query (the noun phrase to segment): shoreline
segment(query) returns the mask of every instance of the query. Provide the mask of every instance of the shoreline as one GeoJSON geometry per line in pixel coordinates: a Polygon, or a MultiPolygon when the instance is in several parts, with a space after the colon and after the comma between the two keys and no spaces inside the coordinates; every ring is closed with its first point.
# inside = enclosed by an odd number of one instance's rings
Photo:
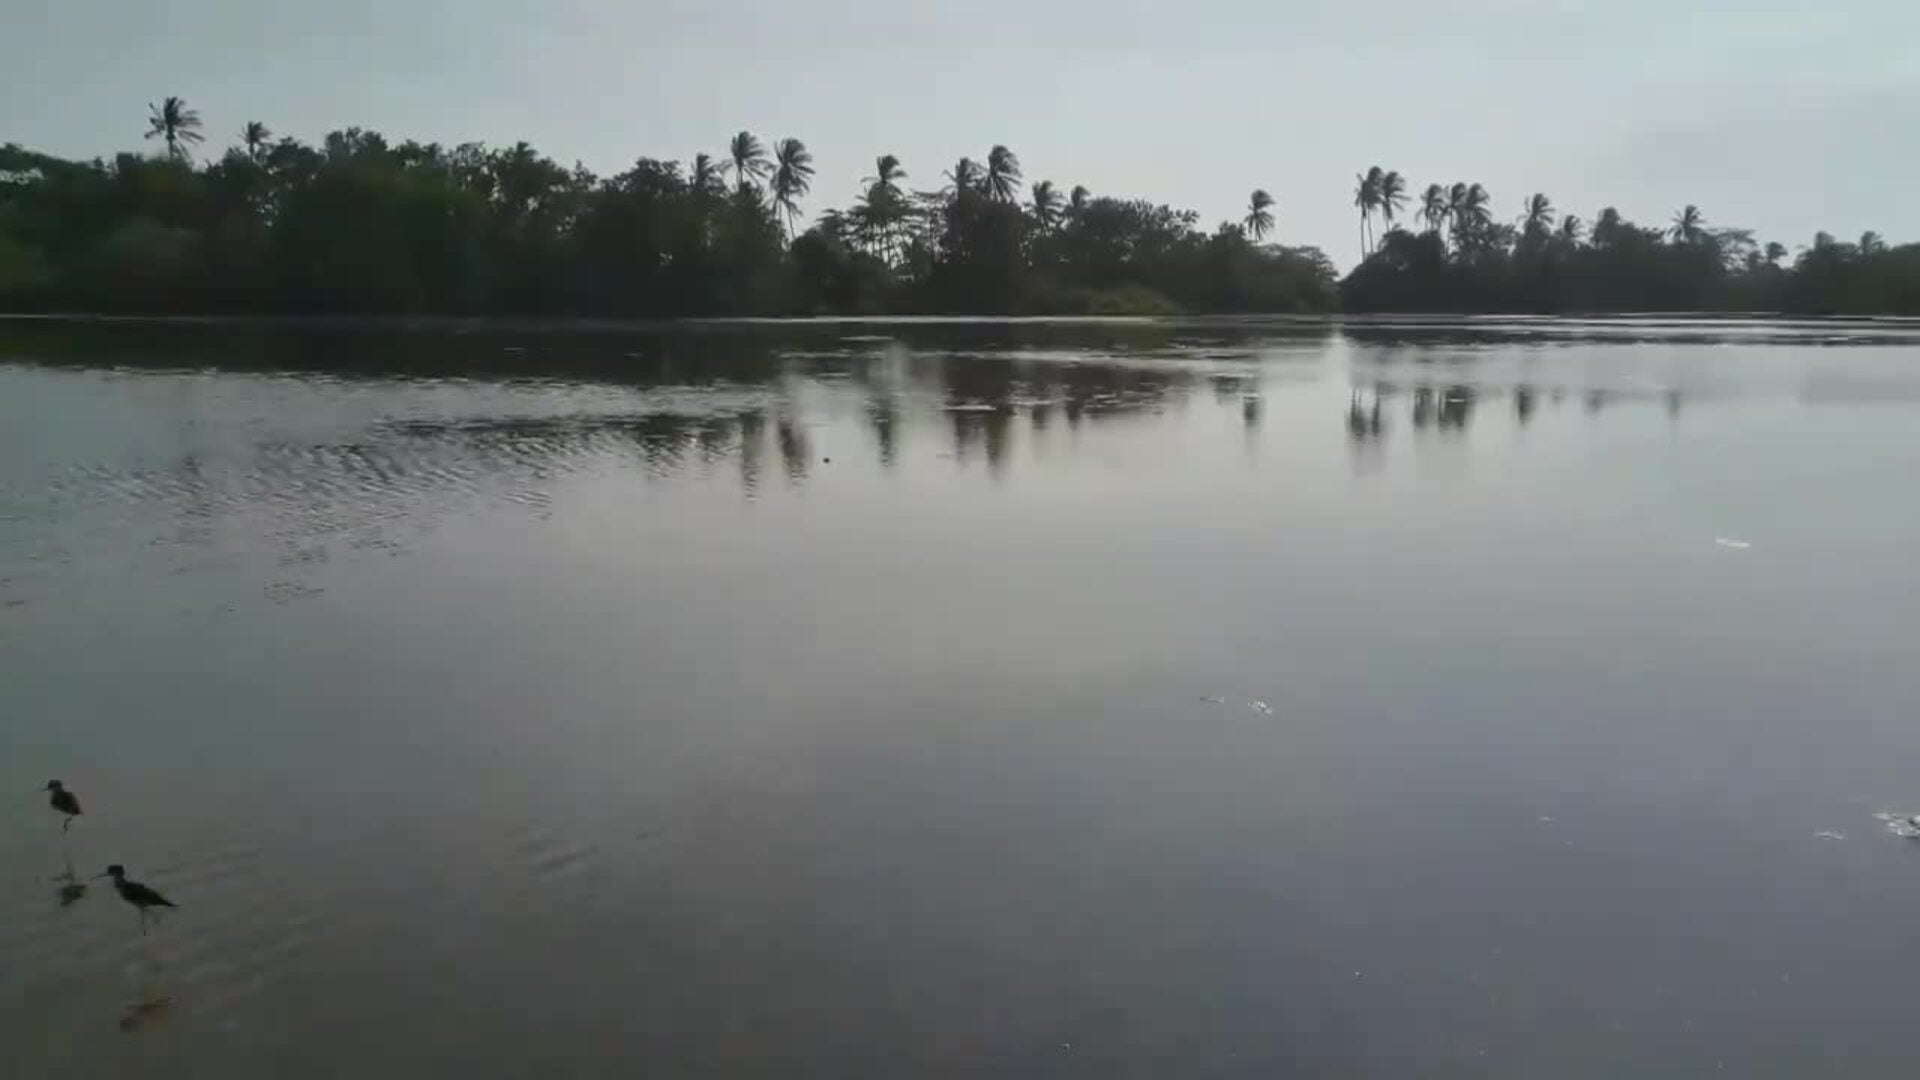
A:
{"type": "Polygon", "coordinates": [[[554,316],[186,314],[0,312],[0,325],[205,326],[305,329],[452,330],[544,329],[548,330],[611,331],[715,327],[908,326],[1055,325],[1067,326],[1208,324],[1332,326],[1350,323],[1367,326],[1526,323],[1756,323],[1833,325],[1864,324],[1920,325],[1920,316],[1893,314],[1810,314],[1775,311],[1736,312],[1714,311],[1575,312],[1546,314],[1498,312],[1377,312],[1305,314],[1200,313],[1152,315],[829,315],[781,317],[719,317],[652,319],[554,316]]]}

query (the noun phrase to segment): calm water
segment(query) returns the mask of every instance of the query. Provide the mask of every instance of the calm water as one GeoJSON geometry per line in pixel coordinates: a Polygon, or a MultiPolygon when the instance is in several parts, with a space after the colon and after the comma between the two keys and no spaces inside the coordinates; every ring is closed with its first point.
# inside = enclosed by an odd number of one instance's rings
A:
{"type": "Polygon", "coordinates": [[[1885,832],[1876,810],[1920,811],[1920,324],[1631,323],[830,325],[477,332],[0,325],[0,781],[16,793],[0,829],[0,1045],[20,1077],[596,1076],[1517,1077],[1911,1075],[1920,848],[1885,832]],[[118,861],[181,905],[147,938],[104,882],[68,908],[55,895],[66,858],[84,876],[118,861]],[[61,777],[87,806],[65,843],[36,785],[61,777]]]}

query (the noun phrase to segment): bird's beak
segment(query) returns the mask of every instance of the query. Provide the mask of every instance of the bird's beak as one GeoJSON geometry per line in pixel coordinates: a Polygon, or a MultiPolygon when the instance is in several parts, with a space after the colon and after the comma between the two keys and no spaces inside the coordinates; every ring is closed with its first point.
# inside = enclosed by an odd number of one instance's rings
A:
{"type": "Polygon", "coordinates": [[[109,877],[111,874],[104,872],[100,874],[96,875],[95,874],[91,880],[97,880],[103,878],[109,877]]]}

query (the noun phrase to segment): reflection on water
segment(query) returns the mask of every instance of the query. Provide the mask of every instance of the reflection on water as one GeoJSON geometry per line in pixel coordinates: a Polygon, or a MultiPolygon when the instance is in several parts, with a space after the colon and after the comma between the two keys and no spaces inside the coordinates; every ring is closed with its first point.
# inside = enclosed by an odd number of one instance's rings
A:
{"type": "Polygon", "coordinates": [[[122,1032],[136,1032],[143,1028],[165,1020],[172,1003],[170,998],[157,995],[128,1004],[125,1008],[117,1024],[122,1032]]]}
{"type": "Polygon", "coordinates": [[[71,856],[62,848],[64,870],[53,879],[57,884],[56,897],[59,907],[67,908],[85,897],[88,891],[88,883],[79,879],[75,872],[71,856]]]}
{"type": "Polygon", "coordinates": [[[88,808],[65,846],[41,814],[0,823],[0,1021],[21,1075],[545,1075],[1406,1075],[1896,1075],[1911,1049],[1894,1001],[1909,972],[1884,937],[1912,908],[1910,853],[1858,820],[1911,785],[1916,503],[1899,495],[1920,461],[1920,329],[1904,323],[1474,321],[866,324],[381,328],[0,324],[0,669],[9,759],[23,776],[69,776],[88,808]],[[182,907],[145,939],[120,900],[73,875],[121,859],[182,907]]]}
{"type": "MultiPolygon", "coordinates": [[[[805,485],[822,463],[809,430],[846,398],[856,403],[870,436],[864,449],[884,468],[896,466],[907,431],[945,428],[948,458],[999,475],[1020,465],[1014,447],[1042,444],[1059,419],[1068,429],[1189,408],[1207,390],[1214,405],[1235,410],[1249,439],[1259,436],[1272,393],[1300,395],[1311,385],[1351,386],[1343,402],[1348,438],[1377,443],[1388,436],[1387,403],[1398,399],[1410,431],[1464,434],[1484,399],[1506,397],[1519,427],[1533,422],[1541,396],[1557,404],[1572,391],[1595,416],[1612,401],[1657,401],[1677,417],[1690,390],[1588,368],[1594,383],[1535,384],[1505,358],[1423,351],[1422,341],[1498,343],[1501,332],[1466,336],[1458,326],[1369,325],[1344,330],[1351,370],[1327,366],[1322,328],[1219,325],[1199,334],[1176,327],[1128,326],[1091,330],[1108,354],[1067,346],[1090,330],[1043,323],[1026,329],[948,327],[968,348],[916,348],[901,340],[861,335],[835,352],[836,330],[655,332],[638,340],[566,334],[540,347],[499,346],[500,332],[406,336],[323,330],[275,337],[253,329],[212,355],[204,332],[168,328],[140,352],[123,326],[84,332],[12,327],[1,340],[16,356],[69,362],[112,362],[127,370],[186,370],[204,366],[292,374],[300,385],[331,392],[344,411],[381,396],[395,371],[407,373],[408,407],[355,428],[341,442],[257,440],[245,461],[209,459],[190,439],[213,418],[187,420],[188,449],[124,475],[105,462],[78,462],[16,498],[84,501],[103,489],[115,500],[177,500],[184,512],[168,543],[194,545],[213,518],[277,506],[331,522],[381,515],[361,500],[398,500],[413,514],[420,500],[451,499],[482,484],[503,498],[541,506],[553,480],[580,469],[628,459],[659,481],[731,462],[744,493],[757,493],[769,466],[790,485],[805,485]],[[453,376],[465,362],[502,375],[488,384],[453,376]],[[445,408],[465,396],[482,411],[445,408]]],[[[175,393],[192,396],[207,377],[182,375],[175,393]]],[[[1523,325],[1527,333],[1566,339],[1567,329],[1523,325]]],[[[1859,340],[1880,342],[1895,331],[1879,328],[1859,340]]],[[[220,408],[221,402],[201,400],[187,409],[220,408]]]]}

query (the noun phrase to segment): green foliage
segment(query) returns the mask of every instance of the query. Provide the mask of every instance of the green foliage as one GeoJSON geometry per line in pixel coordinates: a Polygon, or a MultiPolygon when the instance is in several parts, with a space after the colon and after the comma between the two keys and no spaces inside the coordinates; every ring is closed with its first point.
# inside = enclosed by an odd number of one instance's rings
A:
{"type": "Polygon", "coordinates": [[[1276,199],[1256,188],[1241,219],[1204,232],[1194,211],[1039,181],[1023,190],[1020,159],[1003,144],[954,164],[939,191],[911,191],[900,159],[882,154],[851,206],[825,209],[803,230],[800,204],[812,191],[814,163],[802,141],[737,133],[721,153],[696,153],[689,164],[644,157],[612,177],[561,166],[522,141],[508,148],[388,141],[379,133],[350,127],[309,146],[250,121],[218,159],[196,163],[187,150],[202,140],[199,114],[173,96],[150,108],[148,134],[165,152],[80,162],[0,145],[0,310],[674,317],[855,313],[1156,314],[1175,312],[1778,310],[1817,313],[1920,313],[1920,245],[1890,246],[1873,232],[1847,243],[1822,234],[1797,256],[1744,230],[1713,227],[1698,206],[1685,206],[1666,228],[1641,228],[1607,207],[1588,225],[1537,193],[1508,221],[1495,216],[1491,194],[1479,183],[1429,184],[1415,201],[1400,173],[1376,165],[1355,177],[1364,261],[1341,283],[1322,252],[1274,243],[1276,199]]]}
{"type": "Polygon", "coordinates": [[[166,311],[192,304],[201,298],[204,282],[203,238],[199,233],[144,217],[131,219],[113,228],[90,247],[82,262],[86,277],[101,298],[112,297],[121,308],[137,311],[166,311]]]}
{"type": "Polygon", "coordinates": [[[1088,290],[1075,295],[1070,313],[1094,316],[1164,316],[1178,313],[1180,309],[1173,301],[1158,293],[1140,286],[1129,286],[1111,290],[1088,290]]]}
{"type": "Polygon", "coordinates": [[[53,282],[53,270],[44,253],[14,236],[0,222],[0,295],[11,295],[31,297],[43,291],[53,282]]]}
{"type": "MultiPolygon", "coordinates": [[[[815,166],[803,142],[740,132],[721,153],[697,153],[688,165],[644,157],[613,177],[562,167],[524,142],[505,148],[390,142],[377,132],[351,128],[329,133],[317,147],[274,135],[263,121],[245,124],[234,146],[202,165],[184,153],[198,135],[199,116],[177,98],[153,107],[150,137],[168,141],[165,154],[80,163],[0,146],[0,309],[129,312],[248,312],[334,315],[493,314],[618,317],[755,316],[932,312],[1162,314],[1177,311],[1327,311],[1337,303],[1332,269],[1320,255],[1248,241],[1237,225],[1210,237],[1192,212],[1035,182],[1025,204],[1019,158],[1004,145],[956,164],[941,192],[910,192],[898,157],[881,155],[853,206],[824,210],[813,228],[801,229],[801,201],[811,192],[815,166]]],[[[1260,190],[1250,202],[1248,222],[1257,242],[1273,229],[1272,198],[1260,190]]]]}
{"type": "Polygon", "coordinates": [[[1429,185],[1419,210],[1426,229],[1418,235],[1397,228],[1341,283],[1342,306],[1351,311],[1511,312],[1770,311],[1825,314],[1920,313],[1920,245],[1890,248],[1873,233],[1850,245],[1821,234],[1790,268],[1780,265],[1787,249],[1776,243],[1758,244],[1749,230],[1711,227],[1700,207],[1688,205],[1674,215],[1668,228],[1641,228],[1610,207],[1601,210],[1590,230],[1575,214],[1560,215],[1544,193],[1525,200],[1517,229],[1494,220],[1489,193],[1479,184],[1429,185]]]}

